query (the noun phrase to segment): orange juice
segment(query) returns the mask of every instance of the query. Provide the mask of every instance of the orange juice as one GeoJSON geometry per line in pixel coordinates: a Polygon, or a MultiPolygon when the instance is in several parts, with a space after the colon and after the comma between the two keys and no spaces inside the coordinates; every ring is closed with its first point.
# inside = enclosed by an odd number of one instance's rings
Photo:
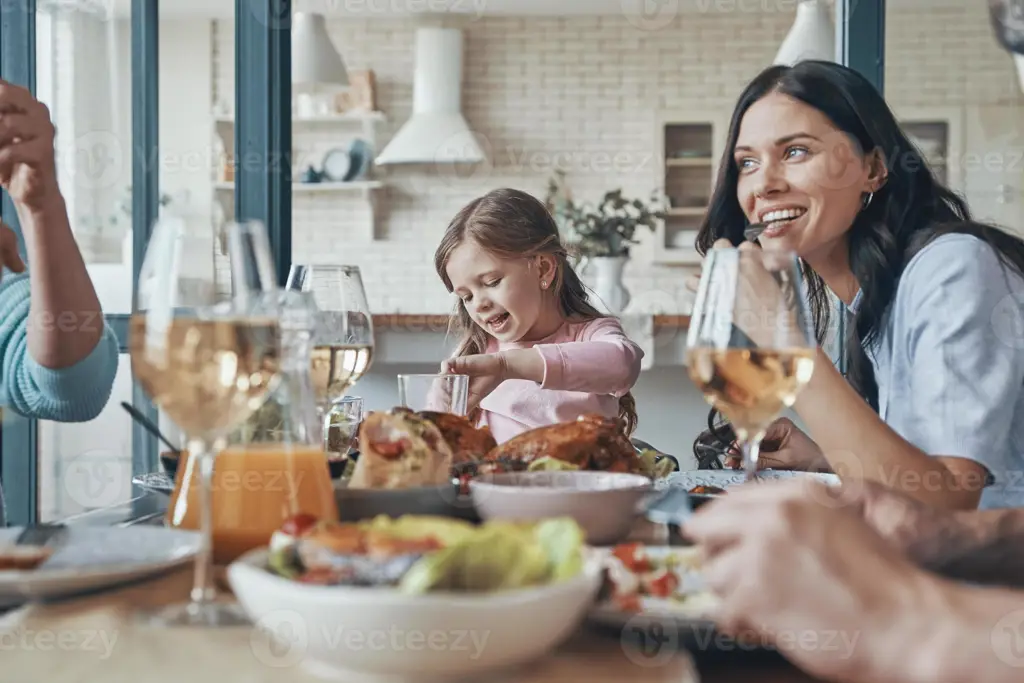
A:
{"type": "MultiPolygon", "coordinates": [[[[214,563],[227,564],[249,550],[268,544],[272,535],[286,518],[301,512],[322,518],[339,519],[326,457],[321,447],[301,445],[289,448],[279,443],[255,443],[242,446],[231,446],[215,456],[212,489],[212,526],[214,563]]],[[[174,527],[199,530],[198,467],[193,465],[190,454],[183,454],[177,470],[176,483],[167,512],[167,524],[174,527]],[[184,490],[185,496],[180,510],[178,504],[184,490]]]]}

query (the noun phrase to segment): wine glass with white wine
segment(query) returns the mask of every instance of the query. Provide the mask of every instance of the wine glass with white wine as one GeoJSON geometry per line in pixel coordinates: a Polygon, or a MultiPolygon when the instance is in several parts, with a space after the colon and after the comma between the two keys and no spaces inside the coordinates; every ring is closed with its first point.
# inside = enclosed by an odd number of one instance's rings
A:
{"type": "Polygon", "coordinates": [[[710,251],[705,260],[688,333],[686,357],[689,376],[703,392],[706,401],[732,424],[742,454],[746,481],[755,479],[760,444],[768,428],[794,400],[811,378],[817,346],[810,321],[808,301],[797,256],[791,252],[755,249],[717,249],[710,251]]]}
{"type": "Polygon", "coordinates": [[[359,267],[347,265],[293,264],[290,270],[286,288],[312,293],[318,309],[316,328],[313,332],[311,366],[311,379],[325,434],[325,447],[332,456],[342,459],[347,453],[348,447],[355,435],[355,426],[344,411],[332,409],[371,367],[374,348],[373,324],[359,267]]]}
{"type": "MultiPolygon", "coordinates": [[[[277,286],[265,231],[259,223],[233,223],[226,228],[231,281],[219,289],[214,273],[214,235],[208,224],[193,224],[181,217],[164,214],[155,225],[140,272],[135,309],[130,322],[130,354],[134,376],[148,396],[188,437],[185,480],[190,481],[194,467],[199,469],[198,492],[201,543],[195,566],[195,579],[189,602],[174,605],[153,616],[156,626],[230,626],[250,623],[243,611],[236,604],[218,601],[212,575],[212,485],[214,455],[225,447],[226,437],[262,405],[279,380],[278,367],[281,351],[280,325],[273,296],[277,286]]],[[[185,507],[187,496],[180,496],[174,506],[185,507]]]]}

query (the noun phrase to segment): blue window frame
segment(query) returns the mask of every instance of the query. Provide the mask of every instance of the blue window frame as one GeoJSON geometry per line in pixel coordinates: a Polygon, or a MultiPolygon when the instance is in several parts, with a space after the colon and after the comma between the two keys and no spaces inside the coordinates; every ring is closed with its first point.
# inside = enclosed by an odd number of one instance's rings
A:
{"type": "MultiPolygon", "coordinates": [[[[236,0],[236,105],[238,130],[235,159],[245,159],[236,176],[235,214],[240,218],[261,220],[267,227],[280,278],[286,278],[291,259],[291,85],[290,0],[236,0]]],[[[145,159],[157,158],[159,101],[158,24],[159,0],[131,0],[131,49],[133,184],[133,289],[137,281],[152,225],[158,214],[159,178],[157,166],[143,163],[145,159]]],[[[4,482],[8,523],[16,526],[38,521],[38,422],[5,411],[0,440],[0,482],[4,482]]],[[[8,5],[0,15],[0,78],[35,90],[36,0],[22,0],[8,5]]],[[[154,471],[158,461],[158,443],[146,430],[136,427],[133,432],[133,473],[154,471]]],[[[16,213],[8,196],[3,192],[0,215],[15,231],[23,254],[24,245],[16,213]]],[[[128,315],[109,315],[106,320],[116,333],[122,352],[127,352],[128,315]]],[[[154,419],[158,411],[137,385],[133,392],[133,404],[154,419]]]]}

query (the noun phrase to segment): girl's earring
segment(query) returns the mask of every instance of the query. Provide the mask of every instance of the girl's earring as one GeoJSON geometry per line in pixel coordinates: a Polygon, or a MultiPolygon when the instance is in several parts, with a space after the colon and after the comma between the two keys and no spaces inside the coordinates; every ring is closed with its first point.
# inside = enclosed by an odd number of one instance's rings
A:
{"type": "Polygon", "coordinates": [[[869,192],[865,198],[864,197],[862,209],[867,209],[870,204],[873,198],[873,192],[869,192]]]}

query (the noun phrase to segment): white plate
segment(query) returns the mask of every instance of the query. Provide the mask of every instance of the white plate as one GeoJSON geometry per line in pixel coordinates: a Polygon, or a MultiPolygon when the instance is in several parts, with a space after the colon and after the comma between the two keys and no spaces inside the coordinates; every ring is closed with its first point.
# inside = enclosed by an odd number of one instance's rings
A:
{"type": "MultiPolygon", "coordinates": [[[[669,617],[684,621],[707,623],[713,618],[718,601],[705,587],[700,572],[699,549],[695,547],[671,546],[642,546],[644,553],[656,561],[674,555],[682,559],[675,573],[680,582],[681,592],[688,597],[683,601],[646,596],[641,599],[641,613],[621,610],[611,599],[600,600],[592,607],[588,614],[589,619],[602,624],[623,627],[639,618],[669,617]]],[[[604,559],[609,556],[612,549],[602,549],[604,559]]]]}
{"type": "MultiPolygon", "coordinates": [[[[63,543],[45,563],[32,570],[0,570],[0,605],[10,605],[26,601],[62,597],[108,587],[147,577],[180,565],[192,559],[200,548],[198,532],[158,527],[97,527],[71,525],[63,543]]],[[[0,545],[13,544],[21,528],[0,528],[0,545]]]]}
{"type": "MultiPolygon", "coordinates": [[[[637,643],[642,650],[655,652],[654,662],[679,648],[685,648],[692,651],[725,650],[736,647],[738,642],[717,631],[714,618],[719,602],[718,598],[705,589],[695,554],[699,552],[695,547],[646,546],[643,550],[653,558],[663,558],[672,553],[689,559],[690,568],[676,572],[687,598],[683,601],[652,597],[641,597],[641,610],[637,612],[624,610],[608,599],[596,602],[587,613],[587,621],[603,629],[618,631],[621,641],[637,643]]],[[[755,648],[745,645],[749,649],[755,648]]]]}
{"type": "MultiPolygon", "coordinates": [[[[672,473],[663,480],[657,483],[657,488],[668,486],[676,488],[684,488],[689,490],[698,485],[711,486],[727,489],[733,486],[744,484],[744,472],[739,470],[696,470],[672,473]]],[[[768,481],[811,477],[829,485],[837,485],[841,482],[837,475],[830,473],[816,473],[796,471],[766,469],[758,472],[758,479],[768,481]]]]}
{"type": "Polygon", "coordinates": [[[574,578],[550,585],[486,593],[432,593],[408,596],[390,588],[306,585],[268,572],[266,548],[248,552],[228,567],[228,578],[233,592],[257,628],[252,638],[254,656],[269,667],[304,666],[325,675],[376,676],[447,680],[464,675],[478,681],[483,673],[536,660],[556,647],[575,631],[595,597],[600,584],[599,558],[589,554],[583,573],[574,578]]]}

